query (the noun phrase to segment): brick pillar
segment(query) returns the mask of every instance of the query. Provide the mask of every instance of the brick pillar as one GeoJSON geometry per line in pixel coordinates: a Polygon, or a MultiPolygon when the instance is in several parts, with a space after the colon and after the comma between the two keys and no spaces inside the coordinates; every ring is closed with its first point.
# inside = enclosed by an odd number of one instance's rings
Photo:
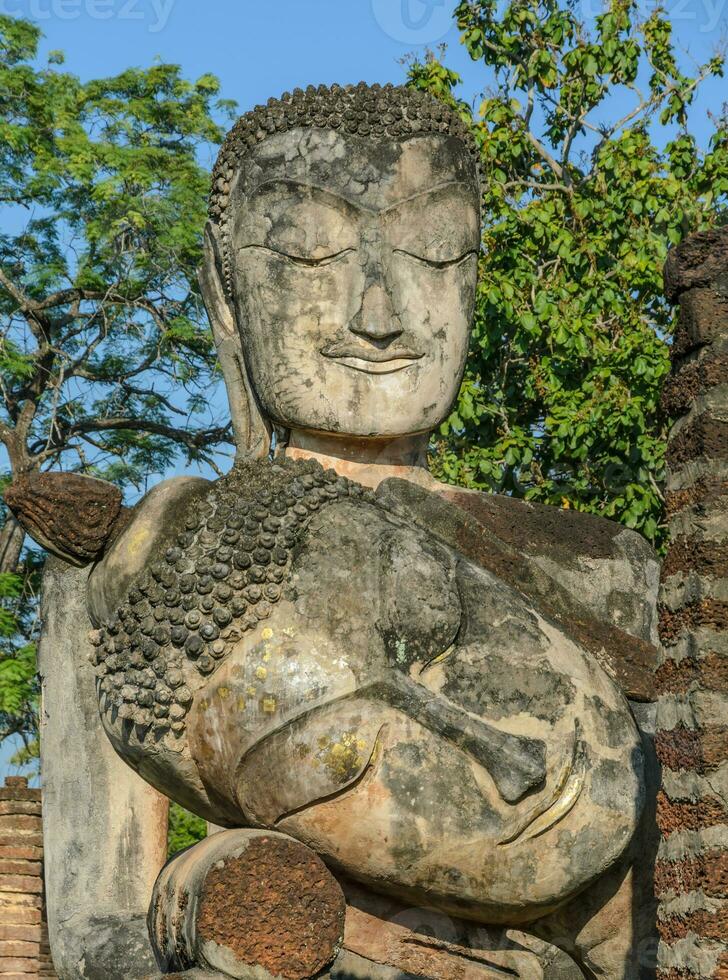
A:
{"type": "Polygon", "coordinates": [[[27,980],[31,977],[55,977],[49,949],[43,901],[43,850],[41,804],[41,790],[28,788],[27,779],[20,777],[8,777],[0,789],[0,980],[27,980]]]}
{"type": "Polygon", "coordinates": [[[728,228],[693,235],[671,253],[664,274],[669,301],[679,304],[680,314],[673,350],[673,369],[664,394],[665,409],[676,421],[668,443],[667,507],[671,544],[663,566],[661,602],[661,662],[658,670],[657,751],[662,767],[662,786],[657,806],[661,840],[656,871],[656,889],[660,900],[658,974],[664,980],[699,977],[728,979],[728,228]]]}

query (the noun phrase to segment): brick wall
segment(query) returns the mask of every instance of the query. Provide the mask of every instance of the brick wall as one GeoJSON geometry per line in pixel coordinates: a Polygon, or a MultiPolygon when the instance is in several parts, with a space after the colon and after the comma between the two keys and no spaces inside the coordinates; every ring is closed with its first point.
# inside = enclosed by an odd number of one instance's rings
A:
{"type": "Polygon", "coordinates": [[[727,229],[694,235],[671,253],[665,272],[667,297],[680,305],[680,316],[673,349],[673,371],[664,393],[664,406],[675,422],[668,445],[667,507],[671,546],[664,563],[661,602],[661,662],[657,675],[659,693],[656,746],[662,769],[662,787],[657,805],[661,839],[656,870],[656,889],[660,900],[658,970],[660,980],[728,980],[728,233],[727,229]]]}
{"type": "Polygon", "coordinates": [[[5,980],[27,980],[31,977],[55,977],[49,950],[43,903],[43,852],[41,802],[41,790],[28,788],[27,780],[21,777],[8,777],[0,791],[0,979],[5,980]]]}

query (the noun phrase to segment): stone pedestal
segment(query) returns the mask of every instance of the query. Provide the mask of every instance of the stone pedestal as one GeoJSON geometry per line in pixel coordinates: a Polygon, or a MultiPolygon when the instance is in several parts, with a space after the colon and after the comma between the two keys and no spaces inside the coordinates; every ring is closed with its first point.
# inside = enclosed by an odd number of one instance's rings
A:
{"type": "Polygon", "coordinates": [[[20,980],[32,977],[55,977],[48,941],[44,901],[41,790],[28,788],[28,780],[22,777],[7,777],[4,787],[0,787],[0,979],[5,980],[20,980]]]}

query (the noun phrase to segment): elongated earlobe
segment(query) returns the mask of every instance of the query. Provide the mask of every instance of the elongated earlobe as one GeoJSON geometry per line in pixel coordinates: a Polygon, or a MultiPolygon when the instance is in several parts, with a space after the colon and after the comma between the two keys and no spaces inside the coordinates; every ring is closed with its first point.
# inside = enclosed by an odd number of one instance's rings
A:
{"type": "Polygon", "coordinates": [[[264,416],[250,381],[233,305],[225,289],[222,276],[221,245],[218,228],[211,222],[207,222],[204,235],[203,264],[197,276],[210,323],[227,391],[236,444],[236,458],[241,459],[263,458],[270,454],[272,426],[264,416]]]}

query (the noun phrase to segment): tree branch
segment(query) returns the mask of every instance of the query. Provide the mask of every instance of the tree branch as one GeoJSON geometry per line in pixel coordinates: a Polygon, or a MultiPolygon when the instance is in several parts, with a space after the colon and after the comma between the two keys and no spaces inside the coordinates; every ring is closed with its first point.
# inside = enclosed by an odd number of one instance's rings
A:
{"type": "Polygon", "coordinates": [[[60,448],[67,446],[73,436],[96,432],[121,431],[132,431],[145,432],[162,436],[185,446],[190,450],[198,452],[211,443],[225,442],[234,445],[231,423],[202,430],[190,431],[148,420],[130,417],[109,417],[111,418],[85,419],[65,425],[59,423],[57,434],[51,445],[42,448],[39,444],[35,446],[34,460],[43,460],[57,453],[60,448]]]}

